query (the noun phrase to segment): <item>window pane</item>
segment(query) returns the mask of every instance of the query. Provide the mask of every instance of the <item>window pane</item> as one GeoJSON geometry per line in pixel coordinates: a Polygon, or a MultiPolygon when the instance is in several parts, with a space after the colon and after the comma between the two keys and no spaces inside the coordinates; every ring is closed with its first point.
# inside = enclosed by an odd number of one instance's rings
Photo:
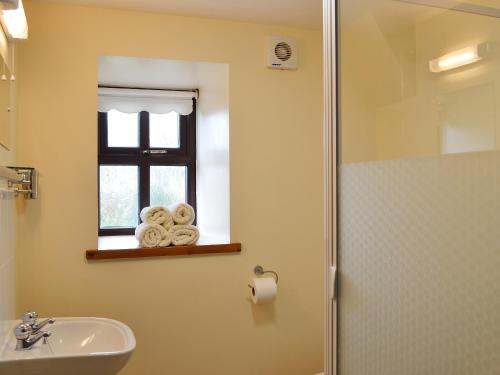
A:
{"type": "Polygon", "coordinates": [[[109,111],[107,116],[108,122],[108,147],[139,147],[139,113],[123,113],[116,110],[109,111]]]}
{"type": "Polygon", "coordinates": [[[119,228],[123,227],[128,228],[138,226],[138,166],[108,166],[102,165],[100,168],[100,224],[101,228],[119,228]]]}
{"type": "Polygon", "coordinates": [[[150,166],[150,201],[151,205],[162,205],[167,206],[171,204],[182,202],[186,202],[186,191],[187,171],[187,167],[183,166],[150,166]]]}
{"type": "Polygon", "coordinates": [[[150,148],[180,148],[179,125],[179,115],[174,112],[166,114],[150,114],[150,148]]]}

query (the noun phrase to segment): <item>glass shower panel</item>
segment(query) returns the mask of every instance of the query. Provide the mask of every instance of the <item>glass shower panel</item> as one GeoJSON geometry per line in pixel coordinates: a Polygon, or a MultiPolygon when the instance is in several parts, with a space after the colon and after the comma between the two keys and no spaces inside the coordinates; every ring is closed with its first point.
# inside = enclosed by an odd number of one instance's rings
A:
{"type": "Polygon", "coordinates": [[[339,0],[339,9],[339,183],[339,234],[338,265],[340,273],[338,315],[338,367],[340,375],[471,375],[500,375],[500,182],[500,7],[499,2],[484,0],[463,1],[435,0],[339,0]]]}

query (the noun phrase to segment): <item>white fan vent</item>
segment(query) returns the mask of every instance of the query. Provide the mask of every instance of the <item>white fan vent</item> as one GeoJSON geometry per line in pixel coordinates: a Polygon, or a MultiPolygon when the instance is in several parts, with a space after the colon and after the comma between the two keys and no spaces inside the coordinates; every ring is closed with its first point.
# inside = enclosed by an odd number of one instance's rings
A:
{"type": "Polygon", "coordinates": [[[274,51],[277,58],[282,61],[286,61],[289,60],[292,55],[292,49],[290,45],[288,43],[284,42],[280,42],[275,46],[275,50],[274,51]]]}
{"type": "Polygon", "coordinates": [[[286,37],[279,37],[275,36],[269,38],[268,63],[268,68],[281,69],[297,69],[298,62],[297,57],[297,44],[294,38],[286,37]]]}

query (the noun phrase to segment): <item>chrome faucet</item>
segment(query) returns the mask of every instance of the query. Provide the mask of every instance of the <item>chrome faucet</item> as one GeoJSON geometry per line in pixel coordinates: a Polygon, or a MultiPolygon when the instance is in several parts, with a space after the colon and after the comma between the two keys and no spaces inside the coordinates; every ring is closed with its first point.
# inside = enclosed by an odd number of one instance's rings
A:
{"type": "Polygon", "coordinates": [[[36,334],[44,327],[49,324],[52,324],[56,321],[52,318],[50,318],[43,320],[45,321],[39,322],[37,321],[38,317],[38,315],[36,312],[32,311],[33,312],[27,312],[23,315],[22,319],[22,323],[30,325],[32,329],[32,334],[36,334]]]}
{"type": "Polygon", "coordinates": [[[45,332],[40,330],[48,324],[52,324],[56,321],[52,318],[46,319],[41,322],[37,322],[38,316],[37,312],[31,311],[24,314],[22,318],[22,322],[16,326],[14,330],[14,334],[17,340],[16,350],[24,350],[29,349],[41,339],[44,338],[44,344],[46,339],[51,335],[51,332],[45,332]]]}
{"type": "Polygon", "coordinates": [[[51,332],[45,332],[41,331],[36,334],[32,337],[32,328],[29,324],[21,323],[15,327],[14,332],[16,339],[17,339],[16,350],[24,350],[29,349],[41,339],[50,337],[51,332]]]}

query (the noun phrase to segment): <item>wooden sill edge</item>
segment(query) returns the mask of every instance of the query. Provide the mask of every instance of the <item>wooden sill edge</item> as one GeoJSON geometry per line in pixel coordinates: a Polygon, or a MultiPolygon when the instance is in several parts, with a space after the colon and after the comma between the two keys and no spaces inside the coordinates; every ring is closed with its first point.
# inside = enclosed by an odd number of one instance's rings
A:
{"type": "Polygon", "coordinates": [[[92,249],[86,250],[86,260],[93,260],[118,259],[151,257],[174,256],[207,254],[230,253],[236,253],[241,252],[241,243],[229,243],[225,244],[213,244],[199,245],[177,246],[150,248],[118,249],[114,250],[102,250],[92,249]]]}

